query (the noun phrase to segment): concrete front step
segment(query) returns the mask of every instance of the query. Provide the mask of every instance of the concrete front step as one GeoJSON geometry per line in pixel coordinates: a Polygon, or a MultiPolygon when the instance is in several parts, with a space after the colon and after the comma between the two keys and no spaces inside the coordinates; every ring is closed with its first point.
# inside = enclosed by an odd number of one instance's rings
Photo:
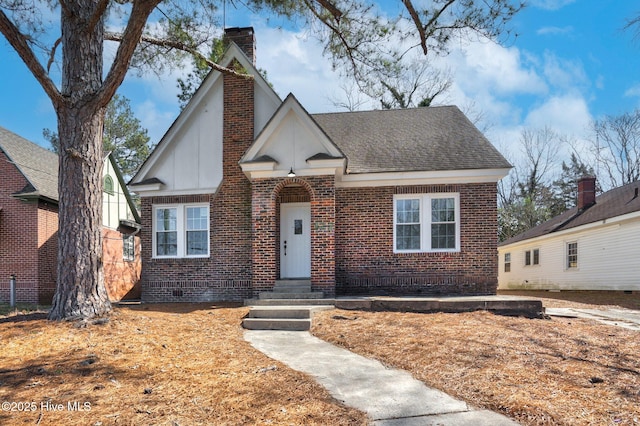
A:
{"type": "Polygon", "coordinates": [[[308,331],[311,327],[311,323],[314,312],[319,310],[332,309],[333,306],[321,305],[323,306],[280,306],[252,307],[246,318],[244,318],[242,324],[245,329],[256,330],[277,330],[300,331],[308,331]]]}
{"type": "Polygon", "coordinates": [[[307,307],[295,307],[287,306],[275,307],[267,306],[265,307],[255,307],[250,310],[248,317],[251,318],[294,319],[307,319],[311,318],[311,310],[307,307]]]}
{"type": "Polygon", "coordinates": [[[243,328],[251,330],[275,330],[298,331],[306,331],[310,330],[311,324],[311,318],[303,319],[273,318],[245,318],[243,321],[243,328]]]}
{"type": "Polygon", "coordinates": [[[308,306],[329,305],[333,306],[335,303],[335,299],[288,299],[283,298],[279,299],[245,299],[244,304],[246,306],[308,306]]]}
{"type": "Polygon", "coordinates": [[[300,280],[290,279],[292,280],[286,279],[288,280],[276,280],[274,285],[273,292],[280,293],[311,293],[311,281],[307,279],[298,279],[300,280]]]}
{"type": "Polygon", "coordinates": [[[259,299],[322,299],[324,296],[323,292],[304,292],[300,293],[296,292],[277,292],[274,291],[270,292],[259,292],[259,299]]]}

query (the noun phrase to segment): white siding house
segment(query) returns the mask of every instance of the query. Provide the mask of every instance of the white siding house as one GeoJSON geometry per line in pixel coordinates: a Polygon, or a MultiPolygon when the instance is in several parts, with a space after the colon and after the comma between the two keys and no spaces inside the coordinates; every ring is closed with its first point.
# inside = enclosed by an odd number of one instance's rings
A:
{"type": "Polygon", "coordinates": [[[594,198],[595,179],[591,178],[579,181],[579,206],[503,243],[498,247],[499,263],[499,290],[587,290],[640,291],[640,199],[638,195],[639,181],[612,190],[594,198]]]}

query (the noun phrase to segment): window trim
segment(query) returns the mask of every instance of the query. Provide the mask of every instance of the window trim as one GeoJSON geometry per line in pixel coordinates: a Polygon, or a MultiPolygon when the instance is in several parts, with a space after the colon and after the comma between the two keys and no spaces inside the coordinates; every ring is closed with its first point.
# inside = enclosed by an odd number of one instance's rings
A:
{"type": "Polygon", "coordinates": [[[565,245],[565,270],[577,270],[579,266],[579,256],[578,241],[567,241],[565,245]],[[570,245],[575,245],[575,266],[571,266],[570,257],[571,256],[570,251],[570,245]]]}
{"type": "Polygon", "coordinates": [[[135,236],[131,234],[122,234],[123,250],[123,260],[127,262],[131,262],[135,261],[136,254],[135,251],[135,236]],[[132,249],[130,254],[128,248],[132,249]]]}
{"type": "Polygon", "coordinates": [[[153,205],[152,212],[152,258],[157,259],[197,258],[209,258],[211,253],[210,244],[211,227],[210,220],[211,215],[209,203],[183,203],[181,204],[161,204],[153,205]],[[187,229],[187,208],[205,208],[207,215],[207,226],[206,230],[207,236],[207,254],[189,255],[186,253],[187,229]],[[157,210],[161,209],[176,209],[176,230],[177,238],[176,243],[177,247],[176,251],[176,255],[157,255],[157,210]]]}
{"type": "Polygon", "coordinates": [[[507,252],[505,253],[504,254],[504,272],[507,273],[511,272],[511,260],[512,262],[511,256],[511,252],[507,252]]]}
{"type": "Polygon", "coordinates": [[[525,250],[524,255],[524,265],[525,267],[530,266],[539,266],[540,264],[540,249],[538,248],[534,248],[536,249],[531,249],[525,250]]]}
{"type": "Polygon", "coordinates": [[[453,253],[461,251],[460,234],[461,223],[460,204],[460,193],[420,193],[416,194],[395,194],[393,197],[393,254],[420,253],[453,253]],[[432,249],[431,244],[432,210],[430,204],[433,199],[454,198],[455,220],[455,247],[450,249],[432,249]],[[397,248],[397,200],[415,199],[419,200],[420,216],[420,249],[416,250],[401,250],[397,248]]]}
{"type": "Polygon", "coordinates": [[[103,179],[103,191],[109,195],[114,195],[115,193],[115,186],[113,178],[108,174],[105,174],[104,178],[103,179]]]}

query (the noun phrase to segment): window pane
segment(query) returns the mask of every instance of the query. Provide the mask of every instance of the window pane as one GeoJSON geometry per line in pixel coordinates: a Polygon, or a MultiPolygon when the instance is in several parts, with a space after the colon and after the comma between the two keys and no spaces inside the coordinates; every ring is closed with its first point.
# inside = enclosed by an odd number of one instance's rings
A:
{"type": "Polygon", "coordinates": [[[533,263],[534,265],[538,265],[539,263],[539,249],[535,249],[534,251],[533,249],[533,263]]]}
{"type": "Polygon", "coordinates": [[[187,231],[186,243],[187,245],[187,255],[208,255],[208,244],[207,231],[187,231]]]}
{"type": "Polygon", "coordinates": [[[431,229],[431,249],[455,249],[455,244],[456,240],[455,235],[455,224],[432,224],[431,229]]]}
{"type": "Polygon", "coordinates": [[[177,230],[177,210],[174,208],[166,208],[162,209],[156,209],[156,231],[173,231],[177,230]]]}
{"type": "Polygon", "coordinates": [[[415,199],[411,199],[407,200],[396,200],[396,219],[397,223],[420,223],[420,205],[419,200],[415,199]]]}
{"type": "Polygon", "coordinates": [[[189,207],[185,210],[187,211],[187,230],[204,230],[208,229],[208,208],[204,207],[189,207]]]}
{"type": "Polygon", "coordinates": [[[420,225],[396,225],[396,250],[420,250],[420,225]]]}
{"type": "Polygon", "coordinates": [[[132,235],[123,235],[123,259],[127,261],[131,261],[135,260],[135,237],[132,235]]]}
{"type": "Polygon", "coordinates": [[[577,268],[578,255],[577,250],[577,243],[570,243],[568,244],[567,245],[567,268],[577,268]]]}
{"type": "Polygon", "coordinates": [[[453,198],[441,198],[439,199],[433,199],[431,203],[432,211],[432,223],[445,222],[455,222],[455,203],[453,198]]]}
{"type": "Polygon", "coordinates": [[[177,232],[157,232],[156,237],[156,254],[159,256],[177,256],[177,232]]]}
{"type": "Polygon", "coordinates": [[[525,254],[525,265],[527,266],[531,265],[531,253],[530,251],[526,251],[525,254]]]}

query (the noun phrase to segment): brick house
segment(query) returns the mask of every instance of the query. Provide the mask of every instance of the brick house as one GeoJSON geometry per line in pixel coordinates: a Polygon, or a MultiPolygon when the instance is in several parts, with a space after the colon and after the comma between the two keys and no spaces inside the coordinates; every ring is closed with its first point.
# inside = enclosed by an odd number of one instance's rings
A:
{"type": "MultiPolygon", "coordinates": [[[[0,302],[9,302],[9,275],[16,275],[18,302],[50,304],[56,287],[57,267],[58,195],[58,155],[0,127],[0,218],[0,302]]],[[[111,301],[140,298],[139,278],[141,269],[140,248],[140,237],[135,235],[140,228],[140,218],[112,156],[108,155],[105,159],[103,175],[104,183],[103,206],[103,255],[105,282],[111,301]]]]}
{"type": "Polygon", "coordinates": [[[255,69],[255,42],[253,28],[235,28],[225,31],[230,46],[220,64],[242,70],[254,76],[254,80],[211,72],[129,185],[142,198],[143,301],[193,301],[242,300],[273,289],[277,280],[303,278],[310,281],[312,291],[322,291],[326,297],[345,294],[491,294],[497,290],[497,229],[496,184],[512,167],[456,106],[399,110],[309,114],[291,93],[282,101],[255,69]]]}

